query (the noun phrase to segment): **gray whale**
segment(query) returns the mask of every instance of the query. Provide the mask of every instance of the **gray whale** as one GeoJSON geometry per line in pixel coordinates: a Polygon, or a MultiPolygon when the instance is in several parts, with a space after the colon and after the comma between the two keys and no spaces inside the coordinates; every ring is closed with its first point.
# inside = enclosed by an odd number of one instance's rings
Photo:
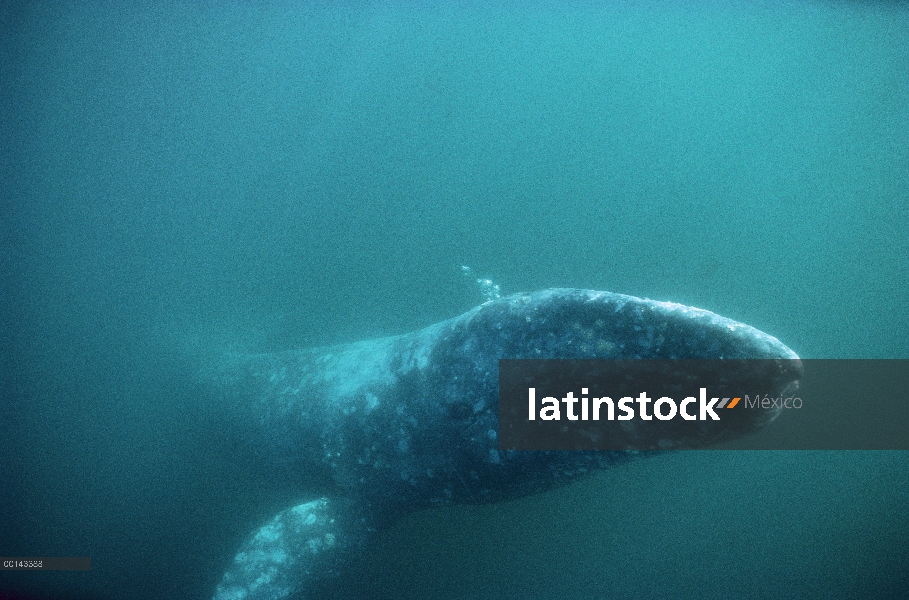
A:
{"type": "MultiPolygon", "coordinates": [[[[412,510],[461,503],[488,503],[524,496],[567,483],[588,472],[632,459],[637,453],[600,451],[532,452],[498,450],[498,360],[502,358],[559,358],[798,359],[797,355],[775,338],[756,329],[701,309],[606,292],[571,289],[553,289],[493,299],[462,315],[409,334],[333,347],[269,354],[234,356],[225,362],[217,377],[221,398],[262,458],[303,473],[319,473],[326,481],[324,492],[312,497],[289,498],[288,507],[256,531],[232,561],[216,591],[215,600],[311,598],[313,588],[340,574],[370,533],[412,510]]],[[[767,382],[766,391],[777,396],[801,376],[799,368],[767,382]]]]}

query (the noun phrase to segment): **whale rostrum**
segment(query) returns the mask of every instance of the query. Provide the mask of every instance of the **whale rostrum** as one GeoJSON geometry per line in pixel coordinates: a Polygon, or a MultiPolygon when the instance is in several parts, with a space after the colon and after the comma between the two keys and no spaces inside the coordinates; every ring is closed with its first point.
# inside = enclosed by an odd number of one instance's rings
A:
{"type": "MultiPolygon", "coordinates": [[[[498,439],[498,360],[507,358],[708,359],[783,359],[798,366],[798,356],[775,338],[756,329],[701,309],[606,292],[574,289],[553,289],[493,299],[459,316],[412,333],[332,347],[267,354],[232,356],[222,365],[217,376],[220,397],[260,458],[304,474],[319,474],[325,489],[313,496],[288,498],[288,507],[254,533],[229,566],[214,596],[217,600],[309,598],[312,588],[341,573],[371,532],[416,509],[462,503],[488,503],[527,495],[567,483],[589,472],[629,460],[638,454],[624,451],[500,451],[498,439]]],[[[767,378],[764,392],[781,394],[800,377],[800,367],[767,378]]],[[[702,446],[723,438],[723,431],[705,433],[702,446]]],[[[752,430],[772,420],[766,412],[762,413],[752,430]]],[[[686,443],[692,448],[691,431],[685,432],[686,443]]]]}

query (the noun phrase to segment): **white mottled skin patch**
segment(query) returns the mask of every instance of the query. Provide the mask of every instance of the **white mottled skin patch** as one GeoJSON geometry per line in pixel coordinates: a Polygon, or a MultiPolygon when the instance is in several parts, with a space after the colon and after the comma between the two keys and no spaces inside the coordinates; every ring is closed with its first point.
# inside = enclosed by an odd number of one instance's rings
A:
{"type": "MultiPolygon", "coordinates": [[[[247,600],[258,599],[279,600],[288,597],[298,586],[301,576],[334,568],[335,557],[321,557],[324,552],[337,549],[339,539],[345,539],[345,533],[335,530],[340,526],[336,518],[339,508],[325,497],[314,501],[304,503],[283,511],[256,532],[245,548],[235,556],[233,564],[216,590],[215,600],[247,600]]],[[[347,524],[348,531],[354,529],[347,524]]]]}

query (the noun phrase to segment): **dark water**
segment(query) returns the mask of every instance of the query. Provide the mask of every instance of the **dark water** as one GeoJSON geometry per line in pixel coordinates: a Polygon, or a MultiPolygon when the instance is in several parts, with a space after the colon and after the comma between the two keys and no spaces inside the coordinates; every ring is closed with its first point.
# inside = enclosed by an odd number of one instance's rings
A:
{"type": "MultiPolygon", "coordinates": [[[[909,34],[906,4],[833,2],[703,3],[401,3],[22,3],[0,8],[0,124],[2,136],[0,306],[0,555],[92,556],[91,572],[0,573],[0,592],[39,598],[208,598],[241,540],[285,502],[284,489],[246,464],[222,434],[229,426],[206,404],[194,377],[201,365],[224,350],[264,351],[349,341],[409,331],[463,312],[481,300],[459,270],[465,263],[511,292],[561,286],[602,289],[692,304],[744,321],[777,336],[804,357],[909,357],[909,34]]],[[[564,489],[503,505],[455,508],[415,515],[381,537],[336,595],[378,598],[897,598],[909,591],[909,454],[898,452],[698,452],[666,456],[615,469],[564,489]]]]}

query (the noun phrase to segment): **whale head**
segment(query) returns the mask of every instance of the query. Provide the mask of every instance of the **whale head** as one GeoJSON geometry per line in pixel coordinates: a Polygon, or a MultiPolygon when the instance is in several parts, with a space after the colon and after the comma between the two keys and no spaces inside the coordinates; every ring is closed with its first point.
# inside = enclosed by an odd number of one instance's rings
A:
{"type": "MultiPolygon", "coordinates": [[[[727,403],[732,397],[758,393],[775,398],[793,394],[803,373],[798,355],[774,337],[755,328],[701,309],[594,290],[552,289],[526,294],[517,294],[490,301],[447,323],[449,331],[435,340],[430,364],[436,365],[435,371],[427,372],[429,388],[446,391],[439,399],[452,405],[451,414],[463,418],[463,427],[499,428],[499,359],[612,359],[608,366],[615,381],[628,380],[653,382],[689,397],[708,381],[722,381],[722,387],[709,386],[716,395],[728,392],[727,403]]],[[[571,446],[578,449],[663,449],[700,448],[752,434],[777,418],[783,407],[778,404],[766,409],[724,411],[722,422],[689,422],[680,418],[636,430],[629,422],[600,424],[583,434],[600,442],[571,446]]],[[[584,376],[577,375],[572,378],[579,387],[584,376]]],[[[518,445],[525,448],[544,449],[541,445],[518,445]]],[[[527,408],[515,409],[524,419],[527,408]]],[[[527,387],[522,406],[527,406],[527,387]]],[[[491,453],[495,444],[487,443],[491,453]]]]}

